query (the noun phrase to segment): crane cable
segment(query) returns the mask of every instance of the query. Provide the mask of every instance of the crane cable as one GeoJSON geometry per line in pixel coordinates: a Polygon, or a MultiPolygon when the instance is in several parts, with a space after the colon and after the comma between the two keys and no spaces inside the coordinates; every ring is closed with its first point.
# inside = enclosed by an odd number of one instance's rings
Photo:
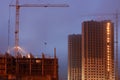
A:
{"type": "MultiPolygon", "coordinates": [[[[11,9],[9,5],[9,9],[8,22],[8,48],[7,53],[10,53],[10,29],[11,25],[10,27],[11,24],[10,19],[11,13],[11,9]]],[[[10,4],[8,5],[12,4],[13,0],[11,0],[10,4]]]]}

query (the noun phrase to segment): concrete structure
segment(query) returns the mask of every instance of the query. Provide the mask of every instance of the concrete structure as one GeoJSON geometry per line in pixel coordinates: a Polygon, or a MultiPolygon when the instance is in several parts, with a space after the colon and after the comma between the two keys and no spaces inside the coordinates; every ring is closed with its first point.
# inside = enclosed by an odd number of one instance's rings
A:
{"type": "Polygon", "coordinates": [[[48,58],[43,54],[42,53],[42,58],[35,58],[31,55],[30,54],[27,58],[26,56],[24,57],[20,57],[14,58],[16,57],[9,55],[11,54],[5,53],[7,54],[1,54],[0,57],[0,80],[58,80],[58,59],[56,57],[56,51],[55,54],[54,58],[48,58]]]}
{"type": "Polygon", "coordinates": [[[81,35],[76,35],[72,34],[74,35],[69,35],[68,38],[68,80],[81,80],[81,75],[82,71],[81,73],[81,67],[82,66],[81,63],[82,65],[81,61],[82,63],[81,58],[82,60],[81,56],[82,52],[81,54],[81,42],[82,38],[81,40],[81,35]]]}
{"type": "Polygon", "coordinates": [[[83,55],[82,60],[82,80],[115,80],[114,63],[114,28],[113,28],[114,26],[112,22],[108,20],[106,21],[86,21],[82,23],[82,57],[83,55]]]}

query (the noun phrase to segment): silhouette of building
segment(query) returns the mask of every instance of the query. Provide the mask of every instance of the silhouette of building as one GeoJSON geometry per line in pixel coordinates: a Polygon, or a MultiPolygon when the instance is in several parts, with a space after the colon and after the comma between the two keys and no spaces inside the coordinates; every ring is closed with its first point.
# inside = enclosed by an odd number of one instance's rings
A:
{"type": "Polygon", "coordinates": [[[77,34],[79,35],[72,34],[74,35],[69,35],[68,38],[68,80],[81,80],[81,67],[82,66],[81,63],[82,65],[81,61],[82,63],[81,59],[82,61],[81,54],[82,54],[81,49],[81,42],[82,38],[81,40],[81,35],[77,34]]]}
{"type": "Polygon", "coordinates": [[[46,57],[43,53],[42,56],[42,58],[36,58],[30,54],[30,55],[23,57],[17,57],[17,58],[7,53],[5,54],[0,54],[0,80],[58,80],[58,59],[56,57],[56,53],[55,51],[55,55],[52,59],[52,57],[50,58],[46,57]]]}
{"type": "Polygon", "coordinates": [[[115,80],[114,63],[114,27],[113,29],[114,25],[110,20],[107,20],[103,21],[86,21],[82,23],[82,57],[83,55],[82,60],[82,80],[115,80]]]}

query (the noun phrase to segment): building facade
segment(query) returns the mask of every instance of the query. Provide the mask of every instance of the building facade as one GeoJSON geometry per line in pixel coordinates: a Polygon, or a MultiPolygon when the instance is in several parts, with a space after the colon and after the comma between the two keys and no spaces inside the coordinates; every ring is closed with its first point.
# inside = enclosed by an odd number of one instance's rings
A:
{"type": "Polygon", "coordinates": [[[81,40],[81,35],[77,35],[73,34],[74,35],[69,35],[68,38],[68,80],[81,80],[81,65],[82,67],[81,62],[82,62],[81,59],[82,59],[81,56],[82,52],[81,54],[81,42],[82,38],[81,40]]]}
{"type": "Polygon", "coordinates": [[[86,21],[82,23],[82,57],[83,55],[82,60],[82,80],[115,80],[114,65],[114,27],[113,29],[114,25],[110,20],[109,20],[105,20],[107,21],[86,21]]]}

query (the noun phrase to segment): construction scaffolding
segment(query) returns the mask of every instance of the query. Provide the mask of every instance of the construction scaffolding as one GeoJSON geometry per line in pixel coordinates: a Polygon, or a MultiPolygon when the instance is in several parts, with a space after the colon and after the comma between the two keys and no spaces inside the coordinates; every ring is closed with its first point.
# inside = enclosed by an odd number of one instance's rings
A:
{"type": "Polygon", "coordinates": [[[42,57],[40,58],[35,58],[35,57],[31,55],[28,58],[27,56],[19,57],[17,58],[7,53],[3,54],[0,54],[0,80],[58,80],[58,58],[57,60],[56,55],[52,58],[48,58],[43,54],[45,53],[42,53],[42,57]]]}

